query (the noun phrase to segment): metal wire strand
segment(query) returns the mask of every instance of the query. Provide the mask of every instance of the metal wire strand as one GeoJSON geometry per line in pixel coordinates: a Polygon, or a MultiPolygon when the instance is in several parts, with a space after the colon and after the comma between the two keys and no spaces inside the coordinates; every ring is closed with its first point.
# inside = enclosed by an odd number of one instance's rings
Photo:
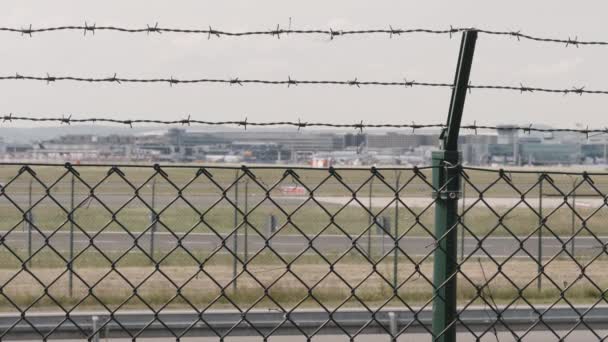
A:
{"type": "Polygon", "coordinates": [[[370,35],[385,35],[391,38],[402,35],[422,34],[446,35],[451,38],[455,33],[466,31],[475,31],[488,35],[514,38],[518,41],[525,40],[547,43],[563,44],[567,47],[594,46],[603,46],[608,45],[608,41],[596,40],[583,40],[574,35],[570,35],[566,38],[541,37],[519,31],[494,30],[471,27],[451,27],[444,29],[416,28],[394,28],[391,24],[383,28],[361,29],[338,29],[334,28],[320,29],[292,29],[290,24],[288,28],[282,28],[279,24],[270,29],[261,30],[230,31],[222,29],[215,29],[210,26],[204,29],[167,27],[159,26],[158,22],[153,25],[146,25],[146,27],[138,27],[130,28],[118,26],[104,26],[90,25],[86,21],[84,25],[49,26],[36,28],[31,25],[19,28],[5,26],[0,28],[0,32],[9,32],[31,37],[35,34],[52,32],[69,31],[79,32],[86,36],[88,32],[93,35],[99,31],[108,31],[122,33],[155,33],[194,34],[205,35],[209,38],[259,36],[275,37],[279,39],[283,36],[294,35],[318,35],[325,36],[332,40],[336,37],[370,35]]]}
{"type": "MultiPolygon", "coordinates": [[[[244,86],[248,84],[265,85],[285,85],[289,88],[293,85],[322,85],[349,86],[359,88],[363,86],[378,86],[401,87],[407,88],[416,87],[453,88],[453,83],[409,81],[405,78],[400,81],[383,81],[375,80],[363,81],[356,78],[349,80],[300,80],[289,77],[285,80],[249,79],[243,79],[238,77],[226,79],[212,78],[176,78],[172,76],[157,78],[130,78],[118,77],[116,73],[110,77],[61,76],[53,76],[47,73],[47,76],[16,74],[0,76],[0,81],[6,81],[23,80],[44,82],[48,84],[61,81],[67,81],[89,83],[165,83],[171,86],[179,84],[220,84],[244,86]]],[[[567,95],[572,94],[581,95],[585,94],[608,95],[608,90],[596,90],[588,89],[584,86],[565,88],[549,88],[525,86],[521,82],[519,86],[504,85],[472,84],[468,85],[468,90],[503,90],[524,93],[541,92],[567,95]]]]}
{"type": "MultiPolygon", "coordinates": [[[[64,115],[60,117],[24,116],[10,114],[0,116],[1,123],[23,122],[42,123],[55,123],[67,125],[74,124],[86,124],[105,123],[132,126],[140,124],[167,125],[177,125],[236,126],[245,128],[252,127],[294,127],[300,129],[317,127],[338,128],[349,128],[361,131],[368,129],[386,128],[391,129],[409,129],[413,134],[416,130],[425,129],[444,129],[447,125],[438,123],[420,124],[414,122],[408,123],[365,123],[361,121],[353,123],[332,123],[324,122],[290,121],[260,122],[250,121],[246,118],[244,120],[218,121],[198,120],[189,115],[185,119],[173,120],[137,119],[114,119],[109,116],[82,118],[78,118],[71,115],[64,115]]],[[[588,136],[592,134],[608,134],[608,128],[588,128],[583,129],[571,128],[549,128],[535,127],[531,124],[525,125],[496,126],[492,125],[482,125],[475,123],[461,126],[461,129],[472,131],[476,134],[481,130],[499,131],[504,130],[517,130],[525,133],[538,132],[561,132],[578,133],[588,136]]]]}

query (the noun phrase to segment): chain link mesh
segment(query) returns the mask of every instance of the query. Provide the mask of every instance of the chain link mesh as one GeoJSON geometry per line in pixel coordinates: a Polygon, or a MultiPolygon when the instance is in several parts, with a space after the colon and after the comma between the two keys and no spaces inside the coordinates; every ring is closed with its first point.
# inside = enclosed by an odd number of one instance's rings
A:
{"type": "MultiPolygon", "coordinates": [[[[0,209],[3,214],[0,224],[0,339],[27,336],[37,339],[71,338],[95,340],[101,336],[137,338],[162,335],[178,341],[188,337],[210,336],[222,339],[243,334],[263,339],[284,334],[299,335],[309,340],[324,334],[339,334],[352,340],[363,334],[382,334],[394,340],[413,335],[433,339],[431,314],[436,291],[433,284],[433,258],[446,235],[435,237],[434,216],[437,190],[431,182],[431,172],[444,172],[443,168],[348,169],[320,168],[158,166],[0,165],[0,209]]],[[[458,224],[448,229],[459,231],[459,254],[457,259],[458,307],[454,324],[465,337],[477,340],[507,334],[519,341],[541,330],[551,339],[563,339],[580,330],[598,339],[605,338],[598,312],[605,303],[608,281],[603,270],[606,260],[605,218],[608,174],[486,170],[458,167],[461,188],[458,224]],[[566,309],[575,319],[559,316],[566,309]]]]}

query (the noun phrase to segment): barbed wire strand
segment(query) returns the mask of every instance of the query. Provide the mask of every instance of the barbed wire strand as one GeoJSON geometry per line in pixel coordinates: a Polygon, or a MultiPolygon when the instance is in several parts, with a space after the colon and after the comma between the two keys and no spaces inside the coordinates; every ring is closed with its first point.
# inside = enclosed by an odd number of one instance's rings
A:
{"type": "MultiPolygon", "coordinates": [[[[60,81],[66,81],[96,83],[166,83],[172,86],[178,84],[220,84],[237,85],[242,86],[246,84],[277,85],[286,85],[287,87],[299,85],[335,85],[354,86],[358,87],[365,86],[395,86],[408,88],[416,86],[425,87],[454,88],[452,83],[408,81],[406,77],[401,81],[362,81],[357,78],[350,80],[300,80],[294,79],[290,76],[285,80],[246,79],[242,79],[238,77],[226,79],[212,78],[198,78],[182,79],[171,76],[162,78],[128,78],[118,77],[116,73],[110,77],[57,76],[48,75],[44,76],[24,75],[17,73],[16,74],[0,76],[0,81],[23,80],[46,82],[48,84],[60,81]]],[[[590,90],[583,86],[567,88],[546,88],[525,86],[521,82],[519,86],[499,85],[468,85],[469,91],[473,89],[500,90],[516,91],[522,93],[542,92],[551,93],[559,93],[564,95],[573,94],[595,94],[608,95],[608,90],[590,90]]]]}
{"type": "MultiPolygon", "coordinates": [[[[139,119],[115,119],[107,117],[81,118],[76,118],[71,115],[59,117],[16,116],[11,113],[0,117],[1,123],[22,122],[45,123],[56,123],[68,125],[88,123],[92,124],[99,123],[127,125],[131,127],[138,124],[177,125],[237,126],[245,128],[252,127],[294,127],[298,129],[317,127],[336,128],[350,128],[360,130],[379,128],[410,129],[414,132],[421,129],[443,129],[447,126],[441,123],[419,124],[414,122],[401,124],[397,123],[366,123],[362,121],[354,123],[338,123],[295,121],[282,121],[260,122],[249,121],[247,117],[243,120],[211,121],[193,119],[190,114],[185,119],[171,120],[139,119]]],[[[573,128],[553,128],[535,127],[531,124],[526,126],[514,125],[495,126],[491,125],[479,125],[476,121],[472,124],[462,125],[460,129],[470,130],[477,134],[479,130],[492,130],[496,131],[517,130],[528,134],[532,132],[550,133],[562,132],[567,133],[578,133],[587,135],[594,134],[608,134],[608,127],[601,129],[588,128],[583,129],[573,128]]]]}
{"type": "Polygon", "coordinates": [[[110,31],[122,33],[157,33],[198,34],[205,35],[209,38],[218,37],[271,36],[280,39],[282,35],[320,35],[327,36],[331,40],[339,36],[370,35],[384,34],[390,37],[409,34],[424,34],[447,35],[451,38],[456,33],[467,31],[476,31],[483,34],[515,38],[519,41],[526,40],[541,42],[563,44],[567,47],[592,46],[608,46],[608,41],[594,40],[582,40],[577,36],[565,38],[558,38],[542,37],[524,33],[519,30],[514,31],[481,29],[473,27],[451,27],[444,29],[412,28],[407,29],[395,28],[391,25],[387,25],[386,28],[360,29],[302,29],[282,28],[277,24],[273,29],[245,31],[230,31],[218,29],[214,29],[210,26],[204,29],[162,27],[157,23],[143,27],[130,28],[117,26],[104,26],[90,25],[86,21],[84,25],[75,25],[53,26],[34,28],[31,24],[25,28],[5,27],[0,27],[0,32],[9,32],[31,37],[35,34],[42,33],[65,31],[71,31],[82,32],[85,37],[89,32],[92,36],[98,31],[110,31]]]}

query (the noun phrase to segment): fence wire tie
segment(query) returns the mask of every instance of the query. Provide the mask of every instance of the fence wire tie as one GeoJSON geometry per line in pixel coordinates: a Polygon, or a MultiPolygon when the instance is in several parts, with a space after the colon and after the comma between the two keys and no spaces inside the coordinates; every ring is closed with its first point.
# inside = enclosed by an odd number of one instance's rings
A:
{"type": "Polygon", "coordinates": [[[328,168],[328,170],[329,174],[333,176],[339,180],[342,180],[342,177],[333,166],[332,166],[328,168]]]}
{"type": "Polygon", "coordinates": [[[298,179],[301,177],[292,169],[286,169],[283,175],[285,177],[290,176],[296,179],[298,179]]]}
{"type": "Polygon", "coordinates": [[[449,169],[456,169],[461,167],[461,166],[460,162],[455,163],[455,164],[450,162],[446,160],[444,160],[443,163],[446,170],[449,169]]]}
{"type": "Polygon", "coordinates": [[[210,179],[214,177],[213,176],[206,168],[202,167],[198,169],[196,175],[198,177],[202,175],[204,175],[208,178],[210,179]]]}
{"type": "Polygon", "coordinates": [[[65,168],[72,174],[76,176],[80,176],[80,174],[73,166],[70,162],[66,162],[64,165],[65,168]]]}
{"type": "Polygon", "coordinates": [[[420,171],[419,167],[418,166],[414,166],[412,170],[413,173],[417,176],[423,179],[427,179],[426,175],[420,171]]]}
{"type": "Polygon", "coordinates": [[[256,177],[255,175],[247,165],[241,165],[241,169],[243,173],[252,179],[256,179],[256,177]]]}
{"type": "MultiPolygon", "coordinates": [[[[37,176],[36,172],[28,165],[24,165],[19,169],[18,174],[20,175],[26,172],[32,176],[37,176]]],[[[4,188],[3,186],[2,188],[4,188]]]]}
{"type": "Polygon", "coordinates": [[[500,178],[508,181],[511,182],[512,180],[506,171],[502,168],[500,168],[499,171],[499,176],[500,178]]]}
{"type": "Polygon", "coordinates": [[[123,177],[126,175],[124,173],[118,166],[114,165],[109,169],[109,170],[107,174],[109,176],[115,173],[123,177]]]}
{"type": "Polygon", "coordinates": [[[553,178],[547,173],[542,173],[541,176],[541,180],[545,180],[551,184],[555,184],[555,182],[553,178]]]}
{"type": "Polygon", "coordinates": [[[591,184],[595,184],[594,180],[592,178],[587,171],[583,171],[582,175],[583,179],[590,183],[591,184]]]}
{"type": "Polygon", "coordinates": [[[169,176],[162,168],[160,164],[156,163],[153,166],[153,168],[157,174],[159,174],[165,178],[168,178],[169,176]]]}
{"type": "Polygon", "coordinates": [[[370,168],[370,172],[376,177],[380,179],[385,179],[385,178],[374,165],[370,168]]]}

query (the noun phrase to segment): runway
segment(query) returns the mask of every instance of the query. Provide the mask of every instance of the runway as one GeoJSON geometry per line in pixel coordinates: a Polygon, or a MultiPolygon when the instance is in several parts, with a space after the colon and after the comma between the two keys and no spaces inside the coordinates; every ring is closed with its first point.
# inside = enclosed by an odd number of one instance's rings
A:
{"type": "MultiPolygon", "coordinates": [[[[360,251],[367,251],[369,243],[374,254],[390,252],[395,245],[395,240],[389,236],[372,235],[352,236],[323,234],[318,236],[308,235],[275,235],[268,242],[268,246],[278,253],[284,255],[296,255],[302,253],[336,254],[345,253],[354,246],[358,246],[360,251]]],[[[505,258],[513,255],[517,257],[529,257],[538,255],[538,236],[529,237],[492,236],[480,241],[473,237],[466,237],[464,241],[464,254],[479,257],[486,257],[490,255],[495,258],[505,258]]],[[[78,230],[73,237],[74,250],[79,251],[93,244],[103,251],[114,252],[149,250],[151,233],[104,232],[90,238],[78,230]]],[[[185,235],[179,233],[157,232],[154,237],[155,248],[164,252],[173,249],[179,244],[193,252],[211,252],[217,249],[231,249],[233,245],[234,235],[217,236],[213,234],[193,233],[185,235]],[[224,240],[225,247],[221,247],[224,240]]],[[[434,239],[430,236],[406,236],[398,238],[398,244],[402,251],[410,256],[422,257],[434,251],[434,239]]],[[[53,248],[64,251],[68,250],[70,245],[70,235],[68,231],[53,232],[43,232],[45,236],[34,230],[31,235],[32,247],[34,251],[44,244],[46,239],[53,248]]],[[[574,240],[575,252],[577,256],[594,256],[600,253],[608,242],[608,236],[597,238],[586,236],[577,236],[574,240]]],[[[560,253],[566,255],[564,250],[571,251],[573,241],[567,236],[557,238],[546,233],[542,239],[542,249],[543,257],[551,257],[560,253]]],[[[246,238],[249,253],[252,254],[266,247],[266,239],[249,229],[247,238],[242,227],[238,236],[238,252],[243,252],[246,238]]],[[[8,233],[1,231],[3,243],[11,248],[24,249],[28,243],[28,233],[19,230],[8,233]]]]}

